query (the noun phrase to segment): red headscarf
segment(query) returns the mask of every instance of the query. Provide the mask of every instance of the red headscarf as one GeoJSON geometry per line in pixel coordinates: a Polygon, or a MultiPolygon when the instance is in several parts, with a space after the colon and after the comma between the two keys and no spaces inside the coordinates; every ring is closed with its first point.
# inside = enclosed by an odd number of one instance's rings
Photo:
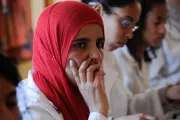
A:
{"type": "Polygon", "coordinates": [[[68,80],[65,74],[64,69],[65,71],[66,62],[69,50],[72,42],[79,30],[85,25],[89,23],[96,23],[100,24],[103,29],[103,23],[101,18],[98,13],[87,5],[79,2],[71,1],[67,1],[65,2],[59,2],[48,7],[42,12],[38,20],[37,26],[34,37],[33,46],[33,67],[36,71],[33,75],[34,80],[39,89],[43,92],[48,99],[59,109],[63,116],[65,120],[87,120],[89,115],[89,110],[83,98],[78,90],[74,90],[70,85],[70,80],[68,80]]]}

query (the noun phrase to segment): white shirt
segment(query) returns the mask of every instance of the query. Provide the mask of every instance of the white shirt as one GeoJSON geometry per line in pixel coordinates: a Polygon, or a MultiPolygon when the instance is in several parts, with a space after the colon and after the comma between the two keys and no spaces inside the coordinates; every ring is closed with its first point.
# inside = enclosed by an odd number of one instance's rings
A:
{"type": "MultiPolygon", "coordinates": [[[[108,116],[111,116],[107,119],[111,120],[112,116],[115,117],[115,120],[138,120],[138,117],[136,115],[131,117],[123,117],[125,116],[133,114],[141,113],[145,113],[150,115],[155,116],[161,119],[164,115],[158,93],[158,91],[154,89],[142,94],[139,94],[133,97],[131,92],[126,88],[123,85],[121,73],[113,53],[105,51],[105,57],[103,62],[106,75],[104,80],[105,88],[109,104],[109,112],[108,116]]],[[[32,76],[33,72],[32,69],[29,73],[27,80],[21,81],[17,89],[17,95],[19,103],[19,107],[23,117],[26,120],[32,120],[27,118],[29,117],[30,115],[33,120],[63,120],[63,118],[62,114],[57,112],[55,107],[38,88],[35,84],[32,76]]],[[[91,113],[89,119],[94,120],[106,120],[107,118],[98,113],[91,113]]]]}
{"type": "Polygon", "coordinates": [[[141,93],[145,91],[149,88],[149,64],[144,61],[144,59],[142,59],[142,67],[141,71],[140,69],[137,62],[135,60],[130,54],[128,50],[127,46],[122,47],[124,48],[119,48],[114,51],[113,52],[116,58],[120,65],[123,75],[124,82],[124,86],[130,89],[132,93],[137,94],[137,93],[141,93]]]}
{"type": "MultiPolygon", "coordinates": [[[[58,113],[57,109],[53,104],[53,103],[49,101],[46,97],[39,89],[34,82],[33,79],[32,74],[33,76],[33,70],[30,70],[28,75],[28,79],[24,80],[18,85],[17,92],[18,100],[20,101],[19,104],[20,111],[22,112],[22,116],[24,120],[64,120],[63,115],[60,113],[58,113]],[[24,102],[21,100],[25,100],[24,102]],[[24,93],[21,92],[23,91],[24,93]]],[[[95,112],[91,112],[88,120],[107,120],[107,118],[99,113],[95,112]]]]}

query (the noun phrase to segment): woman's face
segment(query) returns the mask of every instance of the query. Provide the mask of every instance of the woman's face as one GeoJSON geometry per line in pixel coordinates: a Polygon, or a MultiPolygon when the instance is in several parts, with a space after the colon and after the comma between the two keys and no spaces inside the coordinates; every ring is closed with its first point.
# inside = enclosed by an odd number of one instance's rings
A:
{"type": "Polygon", "coordinates": [[[16,90],[15,86],[6,80],[2,77],[0,75],[0,120],[20,120],[20,116],[17,104],[16,94],[16,90]]]}
{"type": "Polygon", "coordinates": [[[106,39],[105,46],[104,48],[109,51],[112,51],[120,47],[123,47],[126,43],[128,39],[133,37],[133,32],[132,30],[135,26],[136,22],[138,22],[140,15],[141,11],[141,7],[139,2],[135,2],[135,3],[125,6],[121,8],[117,7],[113,7],[112,10],[112,14],[109,15],[104,12],[104,13],[102,16],[105,27],[105,35],[106,39]]]}
{"type": "Polygon", "coordinates": [[[163,39],[166,33],[165,25],[167,17],[167,13],[166,4],[154,4],[151,11],[147,14],[146,20],[145,23],[146,26],[143,34],[144,39],[147,44],[153,47],[157,47],[161,45],[163,39]]]}
{"type": "Polygon", "coordinates": [[[96,23],[92,24],[88,24],[82,27],[76,36],[77,37],[73,40],[68,56],[65,71],[68,78],[74,83],[75,83],[75,81],[69,65],[69,61],[72,60],[74,60],[79,68],[81,64],[81,63],[88,58],[91,58],[92,60],[90,64],[90,65],[95,64],[102,64],[103,56],[104,37],[104,35],[102,27],[98,24],[94,24],[96,23]]]}

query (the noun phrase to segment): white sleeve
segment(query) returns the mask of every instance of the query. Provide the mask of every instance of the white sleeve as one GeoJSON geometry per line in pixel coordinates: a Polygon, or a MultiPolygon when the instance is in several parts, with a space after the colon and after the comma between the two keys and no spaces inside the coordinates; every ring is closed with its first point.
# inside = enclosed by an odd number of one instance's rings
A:
{"type": "Polygon", "coordinates": [[[43,109],[42,108],[32,107],[28,109],[22,113],[21,112],[22,116],[21,114],[22,118],[22,120],[64,120],[61,114],[57,117],[56,115],[56,118],[43,109]]]}
{"type": "Polygon", "coordinates": [[[107,120],[107,118],[103,115],[97,112],[91,112],[89,117],[88,120],[107,120]]]}
{"type": "Polygon", "coordinates": [[[131,98],[129,105],[129,113],[127,114],[135,114],[142,113],[157,117],[158,118],[161,120],[163,118],[164,114],[163,108],[161,102],[159,95],[158,90],[154,89],[150,89],[148,90],[144,93],[142,93],[138,94],[131,98]]]}

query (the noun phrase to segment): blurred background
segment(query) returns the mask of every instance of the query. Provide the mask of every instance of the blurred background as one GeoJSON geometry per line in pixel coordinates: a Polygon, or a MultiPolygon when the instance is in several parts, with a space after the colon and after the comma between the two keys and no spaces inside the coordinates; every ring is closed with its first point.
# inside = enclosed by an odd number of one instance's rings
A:
{"type": "Polygon", "coordinates": [[[0,51],[2,52],[11,58],[14,63],[17,64],[22,78],[24,79],[27,77],[28,71],[32,67],[31,63],[32,53],[32,46],[33,32],[35,29],[37,20],[42,10],[46,7],[51,4],[63,0],[0,0],[1,3],[0,6],[0,51]]]}

